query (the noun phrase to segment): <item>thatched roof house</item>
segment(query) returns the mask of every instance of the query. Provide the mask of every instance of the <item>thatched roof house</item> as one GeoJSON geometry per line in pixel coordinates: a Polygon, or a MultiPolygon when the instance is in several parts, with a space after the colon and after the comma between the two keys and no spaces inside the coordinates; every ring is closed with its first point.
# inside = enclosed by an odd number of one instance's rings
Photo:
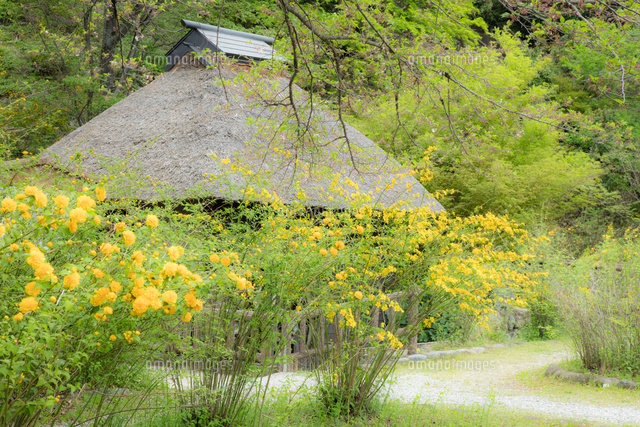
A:
{"type": "Polygon", "coordinates": [[[280,106],[288,89],[288,79],[283,76],[266,78],[253,76],[248,67],[230,64],[212,69],[205,69],[211,58],[194,59],[194,55],[213,48],[240,59],[266,59],[273,56],[268,38],[183,21],[190,31],[169,53],[170,66],[164,74],[63,138],[48,149],[42,156],[68,169],[77,170],[94,177],[106,177],[117,182],[123,196],[144,199],[212,197],[228,200],[258,199],[257,194],[276,196],[285,203],[301,202],[307,206],[348,208],[358,199],[367,199],[379,208],[397,204],[407,207],[429,206],[433,211],[443,210],[442,206],[402,167],[374,143],[348,124],[344,129],[327,110],[304,101],[304,92],[298,91],[300,102],[295,112],[303,115],[306,110],[311,121],[300,139],[288,116],[293,108],[280,106]],[[260,51],[252,54],[254,40],[260,51]]]}

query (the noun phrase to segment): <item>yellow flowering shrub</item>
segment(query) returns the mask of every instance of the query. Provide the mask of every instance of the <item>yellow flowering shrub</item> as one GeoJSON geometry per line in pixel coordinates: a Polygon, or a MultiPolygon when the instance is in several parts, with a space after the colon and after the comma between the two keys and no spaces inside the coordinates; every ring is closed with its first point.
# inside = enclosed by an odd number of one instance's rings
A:
{"type": "MultiPolygon", "coordinates": [[[[173,269],[165,269],[167,260],[183,253],[183,248],[175,248],[164,257],[156,257],[148,242],[154,242],[151,231],[159,225],[156,217],[137,229],[137,235],[123,227],[118,234],[110,234],[110,227],[103,227],[96,210],[99,206],[94,199],[86,194],[50,194],[34,185],[23,189],[11,188],[13,195],[2,199],[0,211],[0,270],[6,273],[0,277],[3,299],[0,303],[2,330],[0,341],[0,401],[14,401],[9,409],[0,411],[0,424],[5,425],[11,417],[27,414],[35,420],[44,409],[55,405],[85,381],[91,381],[87,374],[96,359],[104,367],[106,361],[123,355],[123,346],[135,346],[162,318],[173,317],[176,321],[191,320],[192,313],[203,311],[204,303],[199,295],[204,285],[204,279],[182,264],[173,264],[173,269]],[[75,200],[75,207],[67,211],[71,200],[75,200]]],[[[98,202],[106,199],[106,192],[99,187],[95,190],[98,202]]]]}
{"type": "Polygon", "coordinates": [[[330,403],[343,394],[350,399],[365,399],[370,385],[384,379],[389,372],[384,367],[393,362],[399,353],[389,352],[405,348],[423,327],[428,327],[444,312],[455,309],[465,313],[481,325],[486,325],[488,313],[493,312],[497,289],[508,288],[512,289],[510,305],[523,305],[536,284],[536,277],[526,272],[526,263],[530,257],[522,250],[533,241],[521,226],[505,218],[488,215],[459,218],[444,213],[435,215],[425,209],[409,211],[402,208],[382,210],[361,206],[351,211],[326,213],[324,219],[307,216],[304,207],[285,207],[277,202],[254,210],[252,216],[259,226],[252,226],[250,238],[242,239],[242,227],[219,229],[212,251],[208,256],[216,282],[223,287],[231,284],[233,290],[253,302],[252,307],[274,301],[270,295],[277,294],[280,301],[302,316],[316,313],[309,334],[315,348],[322,348],[329,330],[333,344],[326,353],[319,352],[321,393],[330,403]],[[348,389],[361,394],[354,397],[348,389]],[[386,319],[384,323],[377,322],[378,317],[386,319]]]}
{"type": "MultiPolygon", "coordinates": [[[[318,349],[320,394],[328,402],[345,398],[366,403],[378,382],[385,379],[398,354],[425,325],[430,326],[440,314],[454,307],[484,324],[493,307],[496,290],[507,287],[513,290],[511,304],[524,304],[531,289],[535,287],[535,278],[522,268],[529,257],[521,249],[531,243],[526,231],[505,218],[488,215],[460,219],[446,214],[435,215],[427,210],[378,209],[361,204],[348,211],[323,213],[319,218],[310,216],[303,206],[284,206],[270,194],[270,204],[237,207],[214,213],[195,210],[193,214],[162,214],[162,224],[156,215],[143,213],[107,214],[103,200],[116,212],[118,204],[100,190],[78,194],[51,193],[31,187],[15,189],[0,202],[0,267],[16,280],[2,282],[7,296],[1,303],[3,328],[9,331],[0,343],[0,358],[12,361],[0,387],[5,396],[25,392],[43,408],[54,405],[49,396],[66,396],[83,382],[88,368],[96,359],[103,365],[150,335],[161,336],[160,322],[190,323],[197,331],[198,347],[192,345],[192,335],[179,337],[178,344],[184,357],[205,355],[215,363],[229,362],[231,347],[245,355],[235,366],[241,390],[261,353],[274,354],[262,363],[285,363],[279,356],[287,345],[281,338],[307,321],[309,344],[318,349]],[[15,356],[23,350],[17,343],[29,342],[29,359],[15,356]],[[42,365],[57,362],[55,375],[43,373],[42,365]],[[29,380],[17,382],[20,373],[29,380]]],[[[210,402],[223,412],[235,404],[232,400],[214,399],[210,402]]],[[[212,376],[229,374],[216,372],[203,373],[203,384],[217,383],[212,376]]]]}

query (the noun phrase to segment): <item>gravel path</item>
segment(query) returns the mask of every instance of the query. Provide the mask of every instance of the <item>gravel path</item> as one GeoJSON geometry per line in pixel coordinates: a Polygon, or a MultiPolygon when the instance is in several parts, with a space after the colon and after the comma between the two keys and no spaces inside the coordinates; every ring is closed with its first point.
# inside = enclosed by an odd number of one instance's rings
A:
{"type": "MultiPolygon", "coordinates": [[[[632,402],[622,406],[612,406],[594,399],[587,401],[578,396],[555,396],[551,393],[543,395],[536,395],[533,389],[518,379],[520,373],[532,371],[567,359],[572,354],[566,350],[527,354],[527,347],[534,344],[526,344],[516,351],[505,349],[492,349],[483,354],[459,356],[447,359],[433,359],[420,365],[416,363],[407,363],[400,365],[391,384],[387,387],[390,398],[405,402],[438,403],[461,405],[491,405],[525,411],[528,416],[534,413],[553,417],[606,425],[640,425],[640,391],[630,395],[632,402]]],[[[284,388],[294,391],[303,385],[311,387],[316,383],[313,377],[299,373],[290,374],[278,373],[271,376],[269,387],[284,388]]]]}

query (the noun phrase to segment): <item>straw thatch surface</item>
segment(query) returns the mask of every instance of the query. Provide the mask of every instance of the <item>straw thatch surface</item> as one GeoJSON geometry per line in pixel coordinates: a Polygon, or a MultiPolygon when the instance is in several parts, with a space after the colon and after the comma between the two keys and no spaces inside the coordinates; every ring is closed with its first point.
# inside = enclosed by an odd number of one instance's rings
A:
{"type": "MultiPolygon", "coordinates": [[[[246,192],[250,186],[258,193],[265,191],[288,203],[298,200],[308,206],[345,208],[352,205],[352,195],[357,192],[369,195],[373,204],[386,207],[398,202],[407,207],[430,206],[435,212],[443,209],[414,178],[409,176],[397,177],[406,171],[370,140],[351,126],[347,129],[351,150],[340,136],[341,129],[335,118],[325,111],[315,110],[311,116],[313,141],[297,139],[288,134],[274,132],[292,109],[267,107],[260,100],[265,94],[256,95],[247,90],[247,83],[238,78],[238,69],[225,68],[222,72],[224,88],[217,70],[206,70],[183,64],[174,68],[60,140],[43,154],[45,160],[56,163],[68,170],[76,170],[94,178],[107,177],[114,183],[111,188],[117,188],[115,196],[125,196],[148,200],[171,198],[214,197],[230,200],[257,199],[246,192]]],[[[270,83],[275,92],[280,92],[287,84],[285,77],[268,80],[253,79],[255,85],[270,83]]],[[[282,99],[282,93],[270,99],[282,99]]]]}

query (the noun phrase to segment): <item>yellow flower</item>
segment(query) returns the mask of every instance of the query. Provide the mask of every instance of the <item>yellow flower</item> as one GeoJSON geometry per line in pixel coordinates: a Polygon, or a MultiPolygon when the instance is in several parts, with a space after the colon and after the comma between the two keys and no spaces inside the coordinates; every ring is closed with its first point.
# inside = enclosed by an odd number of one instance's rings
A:
{"type": "Polygon", "coordinates": [[[105,273],[101,270],[97,268],[93,268],[95,269],[92,269],[92,272],[95,277],[99,279],[103,278],[105,275],[105,273]]]}
{"type": "Polygon", "coordinates": [[[66,221],[66,225],[68,226],[69,230],[71,233],[75,233],[77,230],[78,226],[76,221],[70,220],[71,221],[66,221]]]}
{"type": "Polygon", "coordinates": [[[73,208],[69,213],[69,218],[73,221],[77,223],[84,223],[87,219],[87,215],[85,210],[81,208],[73,208]]]}
{"type": "Polygon", "coordinates": [[[176,292],[172,290],[168,290],[170,291],[167,291],[162,294],[162,298],[166,303],[171,304],[175,304],[177,301],[178,296],[176,292]]]}
{"type": "Polygon", "coordinates": [[[34,195],[41,190],[34,186],[26,186],[25,189],[24,194],[27,195],[34,195]]]}
{"type": "Polygon", "coordinates": [[[78,197],[77,202],[77,207],[87,210],[91,209],[92,207],[96,205],[96,203],[90,196],[84,195],[82,195],[78,197]]]}
{"type": "Polygon", "coordinates": [[[172,246],[168,248],[167,247],[167,252],[171,260],[175,261],[179,259],[180,257],[184,252],[184,248],[180,246],[172,246]]]}
{"type": "Polygon", "coordinates": [[[122,234],[124,241],[124,242],[126,246],[130,246],[134,244],[136,239],[135,235],[132,231],[128,230],[125,230],[122,234]]]}
{"type": "Polygon", "coordinates": [[[16,210],[17,208],[17,204],[13,199],[9,198],[4,198],[0,204],[1,208],[0,210],[3,212],[12,212],[16,210]]]}
{"type": "Polygon", "coordinates": [[[105,255],[110,255],[114,250],[113,245],[109,243],[103,243],[100,247],[100,252],[104,254],[105,255]]]}
{"type": "Polygon", "coordinates": [[[101,221],[101,219],[98,215],[94,215],[93,220],[93,221],[96,225],[100,225],[101,221]]]}
{"type": "Polygon", "coordinates": [[[189,312],[188,312],[183,316],[182,317],[182,321],[186,322],[190,322],[190,321],[192,318],[192,314],[189,312]]]}
{"type": "Polygon", "coordinates": [[[51,296],[50,299],[51,302],[55,304],[57,302],[57,298],[55,296],[51,296]]]}
{"type": "Polygon", "coordinates": [[[345,243],[342,241],[337,241],[335,244],[336,249],[340,250],[344,248],[345,247],[345,243]]]}
{"type": "Polygon", "coordinates": [[[359,300],[363,298],[363,293],[361,291],[357,291],[355,292],[354,293],[354,297],[359,300]]]}
{"type": "Polygon", "coordinates": [[[328,254],[328,251],[327,250],[323,248],[323,250],[322,248],[319,252],[320,255],[324,256],[328,254]]]}
{"type": "Polygon", "coordinates": [[[102,287],[95,291],[94,290],[94,294],[90,300],[91,304],[96,307],[102,304],[108,300],[114,300],[115,294],[111,292],[109,288],[102,287]]]}
{"type": "Polygon", "coordinates": [[[29,207],[28,205],[24,203],[20,203],[17,208],[19,212],[20,211],[23,212],[27,212],[29,211],[29,207]]]}
{"type": "Polygon", "coordinates": [[[68,290],[72,290],[79,285],[80,281],[80,277],[79,273],[75,272],[73,272],[63,278],[63,283],[64,287],[70,289],[68,290]]]}
{"type": "Polygon", "coordinates": [[[362,234],[364,233],[364,228],[360,225],[359,224],[356,228],[357,233],[362,234]]]}
{"type": "Polygon", "coordinates": [[[338,254],[338,250],[334,247],[333,246],[330,250],[331,255],[336,256],[338,254]]]}
{"type": "Polygon", "coordinates": [[[121,288],[121,284],[120,283],[116,281],[112,281],[110,284],[110,290],[115,293],[116,293],[120,292],[121,288]]]}
{"type": "Polygon", "coordinates": [[[95,190],[96,196],[98,200],[99,201],[101,202],[105,200],[106,198],[106,191],[105,189],[101,187],[97,187],[95,190]]]}
{"type": "Polygon", "coordinates": [[[122,231],[126,229],[126,224],[123,222],[119,222],[114,225],[116,231],[122,231]]]}
{"type": "Polygon", "coordinates": [[[52,199],[58,207],[58,208],[63,209],[67,207],[69,203],[69,199],[67,196],[63,195],[59,195],[52,199]]]}
{"type": "Polygon", "coordinates": [[[386,335],[384,331],[382,331],[377,334],[377,338],[380,340],[384,340],[385,335],[386,335]]]}
{"type": "Polygon", "coordinates": [[[132,253],[132,258],[136,264],[140,266],[147,258],[146,257],[142,251],[134,251],[133,255],[132,253]]]}
{"type": "Polygon", "coordinates": [[[222,257],[221,260],[222,265],[227,266],[229,266],[231,262],[231,260],[230,258],[225,256],[226,257],[222,257]]]}
{"type": "Polygon", "coordinates": [[[113,308],[108,306],[104,308],[104,313],[107,314],[113,314],[113,308]]]}
{"type": "Polygon", "coordinates": [[[34,297],[30,296],[23,299],[19,304],[20,312],[25,313],[36,310],[40,307],[38,302],[34,297]]]}
{"type": "Polygon", "coordinates": [[[197,312],[201,311],[203,307],[203,303],[201,300],[197,299],[193,293],[188,293],[184,298],[188,306],[192,308],[197,312]]]}
{"type": "Polygon", "coordinates": [[[34,195],[35,201],[35,205],[39,207],[45,207],[47,204],[47,197],[43,192],[39,191],[34,195]]]}
{"type": "Polygon", "coordinates": [[[209,258],[211,262],[215,263],[220,262],[220,257],[216,254],[211,254],[209,258]]]}
{"type": "Polygon", "coordinates": [[[150,302],[145,296],[141,296],[143,297],[136,298],[132,304],[132,315],[135,315],[140,316],[145,313],[148,309],[150,302]]]}
{"type": "Polygon", "coordinates": [[[20,312],[13,316],[13,320],[16,321],[21,321],[23,318],[23,314],[20,312]]]}
{"type": "Polygon", "coordinates": [[[158,226],[159,225],[159,221],[156,215],[148,214],[150,215],[147,215],[145,224],[149,227],[154,228],[158,226]]]}
{"type": "Polygon", "coordinates": [[[163,272],[165,275],[170,277],[175,276],[178,268],[178,265],[172,262],[166,262],[163,268],[163,272]]]}
{"type": "Polygon", "coordinates": [[[149,304],[150,306],[153,310],[157,310],[162,307],[162,302],[160,299],[161,295],[157,288],[150,286],[145,291],[145,297],[149,300],[149,304]]]}
{"type": "Polygon", "coordinates": [[[38,295],[41,291],[41,289],[39,288],[35,288],[36,284],[36,282],[29,282],[25,287],[25,291],[27,295],[34,296],[34,297],[38,295]]]}
{"type": "Polygon", "coordinates": [[[2,224],[0,224],[0,237],[2,237],[5,233],[5,226],[2,224]]]}
{"type": "Polygon", "coordinates": [[[30,249],[29,255],[30,255],[27,259],[27,263],[35,270],[41,267],[45,262],[45,258],[43,253],[36,247],[32,245],[30,249]]]}
{"type": "Polygon", "coordinates": [[[110,340],[112,341],[116,341],[117,339],[117,337],[116,336],[112,334],[111,336],[110,334],[110,340]]]}

